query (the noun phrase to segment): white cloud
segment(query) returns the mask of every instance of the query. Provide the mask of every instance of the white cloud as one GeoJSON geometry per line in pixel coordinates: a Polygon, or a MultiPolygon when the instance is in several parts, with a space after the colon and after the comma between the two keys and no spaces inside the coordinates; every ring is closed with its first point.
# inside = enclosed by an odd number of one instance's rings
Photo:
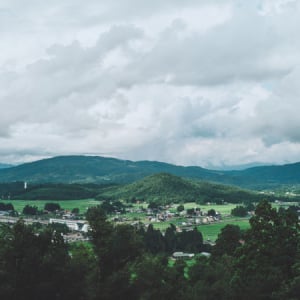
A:
{"type": "Polygon", "coordinates": [[[297,117],[300,92],[298,85],[299,80],[300,46],[298,35],[300,6],[298,1],[269,1],[257,0],[252,2],[230,1],[151,1],[146,3],[136,0],[112,1],[105,3],[94,0],[84,4],[80,1],[53,1],[45,3],[35,0],[24,1],[2,1],[0,8],[1,23],[0,90],[0,138],[1,144],[0,161],[18,161],[60,154],[105,153],[125,158],[161,160],[188,165],[218,166],[254,162],[285,162],[299,160],[300,124],[297,117]]]}

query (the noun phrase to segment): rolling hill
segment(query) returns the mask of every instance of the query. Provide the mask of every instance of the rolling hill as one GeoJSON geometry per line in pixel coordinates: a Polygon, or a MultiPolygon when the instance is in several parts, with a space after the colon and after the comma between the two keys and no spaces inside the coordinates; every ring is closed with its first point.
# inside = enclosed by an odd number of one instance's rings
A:
{"type": "Polygon", "coordinates": [[[187,167],[152,161],[140,161],[136,162],[127,160],[94,156],[60,156],[52,158],[45,159],[8,168],[0,169],[0,182],[26,181],[30,183],[116,183],[127,184],[143,178],[150,175],[163,172],[186,178],[197,179],[232,185],[236,185],[244,188],[259,189],[264,189],[277,187],[280,185],[296,185],[300,184],[300,163],[290,164],[279,166],[263,166],[250,168],[245,170],[231,171],[221,171],[211,170],[195,166],[187,167]]]}

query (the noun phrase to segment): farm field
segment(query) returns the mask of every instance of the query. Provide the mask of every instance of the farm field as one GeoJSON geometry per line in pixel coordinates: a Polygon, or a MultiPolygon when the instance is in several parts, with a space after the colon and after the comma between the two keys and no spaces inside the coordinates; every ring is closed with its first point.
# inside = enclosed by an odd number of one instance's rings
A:
{"type": "MultiPolygon", "coordinates": [[[[203,212],[207,212],[208,210],[213,209],[223,215],[228,215],[230,214],[232,209],[236,207],[237,204],[226,204],[222,205],[212,204],[208,204],[202,205],[204,204],[198,204],[195,202],[189,202],[185,203],[181,203],[184,207],[184,209],[200,208],[203,212]]],[[[176,209],[179,204],[175,204],[170,210],[172,212],[176,212],[176,209]]]]}
{"type": "Polygon", "coordinates": [[[61,207],[62,208],[66,210],[71,210],[74,208],[79,208],[80,212],[81,213],[82,213],[86,212],[87,208],[98,205],[99,203],[100,202],[93,199],[83,199],[81,200],[29,200],[11,200],[9,201],[5,200],[5,201],[1,200],[2,203],[10,203],[14,206],[15,210],[21,213],[23,209],[26,205],[37,206],[39,210],[43,209],[45,204],[48,203],[58,203],[61,207]]]}
{"type": "Polygon", "coordinates": [[[201,225],[197,226],[197,229],[201,232],[203,236],[203,240],[209,240],[213,242],[217,239],[218,235],[218,234],[222,231],[220,230],[228,224],[236,225],[238,226],[243,230],[250,228],[249,219],[242,219],[235,218],[237,219],[232,219],[224,220],[218,223],[216,223],[205,225],[201,225]]]}
{"type": "MultiPolygon", "coordinates": [[[[194,202],[183,203],[185,209],[196,208],[200,208],[202,212],[207,212],[208,210],[213,209],[218,212],[223,216],[222,220],[218,222],[204,225],[197,225],[197,229],[202,233],[204,240],[209,240],[213,242],[217,239],[218,235],[223,227],[228,224],[238,225],[241,229],[245,229],[249,228],[249,218],[237,218],[229,217],[231,210],[238,204],[213,205],[215,204],[207,205],[199,205],[194,202]]],[[[21,213],[25,205],[37,206],[39,210],[43,209],[45,204],[50,202],[55,203],[59,203],[61,207],[66,210],[71,210],[74,208],[79,208],[80,213],[85,213],[88,208],[99,204],[99,201],[92,199],[84,199],[80,200],[40,200],[16,200],[6,201],[0,200],[4,203],[12,203],[16,211],[21,213]]],[[[169,227],[171,223],[177,226],[181,224],[185,221],[184,217],[178,217],[165,222],[154,222],[153,226],[157,229],[164,231],[169,227]]],[[[148,218],[145,213],[129,212],[123,215],[129,223],[136,220],[139,220],[144,223],[149,223],[148,218]]],[[[147,208],[149,204],[145,203],[137,204],[132,206],[136,208],[147,208]]],[[[176,209],[179,204],[175,204],[170,209],[171,212],[176,212],[176,209]]]]}
{"type": "MultiPolygon", "coordinates": [[[[230,218],[218,222],[209,224],[201,225],[196,226],[198,230],[202,233],[204,241],[208,240],[212,242],[213,242],[217,239],[218,235],[221,231],[222,228],[228,224],[236,225],[240,227],[243,230],[247,229],[250,227],[249,220],[248,218],[234,218],[230,218]]],[[[165,222],[155,223],[153,224],[155,228],[164,231],[169,227],[170,223],[171,223],[175,225],[179,222],[175,219],[174,222],[165,222]]]]}

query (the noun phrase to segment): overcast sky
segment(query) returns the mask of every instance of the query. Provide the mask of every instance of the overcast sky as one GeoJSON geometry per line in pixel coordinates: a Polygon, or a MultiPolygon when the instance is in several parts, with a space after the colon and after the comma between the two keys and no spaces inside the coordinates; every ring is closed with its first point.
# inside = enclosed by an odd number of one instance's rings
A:
{"type": "Polygon", "coordinates": [[[53,156],[75,154],[102,155],[134,160],[157,160],[183,165],[196,165],[213,168],[252,163],[274,163],[279,164],[300,161],[300,0],[294,0],[116,0],[103,1],[95,0],[53,0],[49,1],[31,0],[0,0],[0,162],[17,163],[53,156]]]}

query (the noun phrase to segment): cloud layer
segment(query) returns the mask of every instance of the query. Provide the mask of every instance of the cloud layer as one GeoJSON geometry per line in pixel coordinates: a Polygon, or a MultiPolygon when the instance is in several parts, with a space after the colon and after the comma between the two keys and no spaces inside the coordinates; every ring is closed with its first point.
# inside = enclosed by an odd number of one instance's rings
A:
{"type": "Polygon", "coordinates": [[[85,154],[106,155],[136,160],[145,159],[165,161],[178,164],[217,167],[255,162],[278,163],[300,161],[300,121],[298,117],[300,89],[300,46],[297,29],[300,25],[300,5],[298,1],[278,0],[258,0],[249,2],[234,0],[197,1],[193,0],[184,1],[174,0],[142,2],[137,0],[112,1],[105,3],[94,0],[84,3],[72,0],[56,1],[46,4],[36,0],[29,0],[24,3],[9,0],[0,2],[1,54],[0,59],[0,162],[18,162],[64,154],[85,154]]]}

